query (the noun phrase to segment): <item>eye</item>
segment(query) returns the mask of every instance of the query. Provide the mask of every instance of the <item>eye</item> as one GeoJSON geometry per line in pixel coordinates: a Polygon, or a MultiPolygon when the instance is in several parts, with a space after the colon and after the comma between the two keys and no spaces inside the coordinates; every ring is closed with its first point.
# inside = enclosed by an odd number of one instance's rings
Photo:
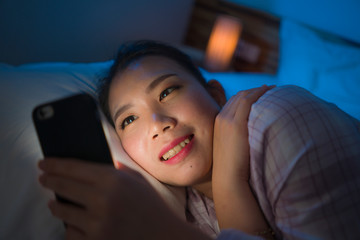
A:
{"type": "Polygon", "coordinates": [[[161,101],[171,93],[175,90],[180,88],[180,86],[175,86],[167,88],[165,90],[160,93],[159,100],[161,101]]]}
{"type": "Polygon", "coordinates": [[[126,125],[127,126],[137,119],[139,117],[137,117],[133,115],[131,116],[130,116],[124,119],[122,123],[121,124],[121,129],[125,129],[126,125]]]}

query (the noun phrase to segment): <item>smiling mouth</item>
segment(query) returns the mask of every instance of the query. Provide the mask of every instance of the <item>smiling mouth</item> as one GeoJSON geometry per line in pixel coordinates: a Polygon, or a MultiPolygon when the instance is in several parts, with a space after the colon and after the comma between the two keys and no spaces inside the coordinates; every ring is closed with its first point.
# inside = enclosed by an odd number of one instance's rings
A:
{"type": "Polygon", "coordinates": [[[190,142],[193,137],[193,135],[190,135],[189,137],[181,142],[173,148],[171,149],[167,152],[161,157],[161,161],[166,161],[170,159],[176,155],[178,153],[190,142]]]}

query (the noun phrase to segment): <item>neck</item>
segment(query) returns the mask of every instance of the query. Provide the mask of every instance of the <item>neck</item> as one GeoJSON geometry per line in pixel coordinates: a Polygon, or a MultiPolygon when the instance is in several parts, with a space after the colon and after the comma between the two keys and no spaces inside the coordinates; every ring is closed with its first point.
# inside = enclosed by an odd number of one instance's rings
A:
{"type": "Polygon", "coordinates": [[[194,188],[198,191],[202,193],[207,197],[211,199],[213,199],[212,187],[212,183],[211,181],[207,181],[199,184],[194,185],[193,188],[194,188]]]}

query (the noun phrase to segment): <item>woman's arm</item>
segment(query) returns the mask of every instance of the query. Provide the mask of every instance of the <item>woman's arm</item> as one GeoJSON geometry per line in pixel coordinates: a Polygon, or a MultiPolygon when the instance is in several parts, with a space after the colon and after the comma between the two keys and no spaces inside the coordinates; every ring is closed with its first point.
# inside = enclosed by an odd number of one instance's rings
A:
{"type": "Polygon", "coordinates": [[[252,104],[270,88],[272,87],[265,86],[240,92],[229,100],[218,115],[216,119],[214,128],[213,177],[212,183],[213,187],[213,194],[216,212],[221,230],[229,228],[238,229],[250,234],[256,235],[268,230],[269,227],[249,185],[249,161],[250,159],[248,135],[248,118],[252,104]]]}

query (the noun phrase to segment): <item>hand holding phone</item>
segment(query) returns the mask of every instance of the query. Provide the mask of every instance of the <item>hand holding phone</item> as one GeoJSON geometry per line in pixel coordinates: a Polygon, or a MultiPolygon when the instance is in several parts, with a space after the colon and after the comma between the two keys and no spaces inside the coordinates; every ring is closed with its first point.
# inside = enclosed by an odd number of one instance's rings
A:
{"type": "MultiPolygon", "coordinates": [[[[87,161],[109,164],[113,164],[113,162],[108,144],[103,129],[101,113],[95,100],[89,94],[79,94],[37,106],[33,111],[32,117],[40,143],[44,157],[52,157],[75,158],[87,161]]],[[[69,203],[70,202],[57,195],[58,200],[69,203]]]]}

